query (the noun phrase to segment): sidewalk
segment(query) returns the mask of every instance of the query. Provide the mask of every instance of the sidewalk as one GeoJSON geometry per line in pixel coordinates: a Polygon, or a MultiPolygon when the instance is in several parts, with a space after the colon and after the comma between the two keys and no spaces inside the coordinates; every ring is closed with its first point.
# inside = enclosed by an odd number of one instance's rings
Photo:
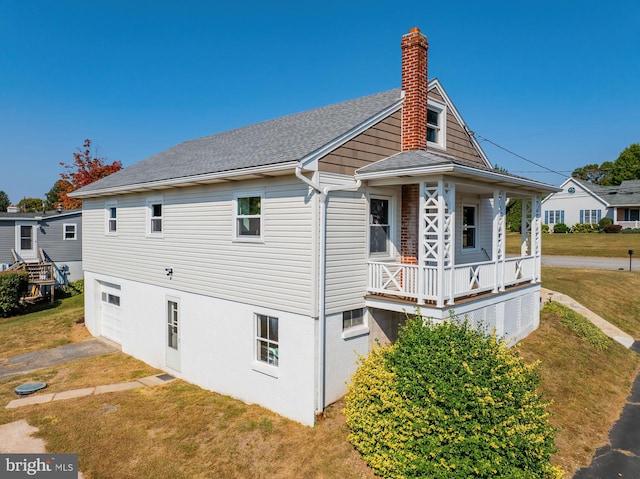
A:
{"type": "Polygon", "coordinates": [[[632,347],[634,343],[634,338],[617,327],[608,322],[598,315],[583,306],[569,296],[543,288],[541,288],[541,301],[546,302],[551,301],[560,303],[570,308],[584,316],[601,330],[609,337],[628,348],[632,347]]]}
{"type": "Polygon", "coordinates": [[[6,408],[9,409],[30,405],[47,403],[53,401],[76,398],[92,395],[96,395],[129,390],[145,387],[151,387],[161,385],[176,379],[168,374],[159,374],[127,382],[99,386],[72,390],[55,393],[35,395],[13,400],[8,403],[6,408]]]}

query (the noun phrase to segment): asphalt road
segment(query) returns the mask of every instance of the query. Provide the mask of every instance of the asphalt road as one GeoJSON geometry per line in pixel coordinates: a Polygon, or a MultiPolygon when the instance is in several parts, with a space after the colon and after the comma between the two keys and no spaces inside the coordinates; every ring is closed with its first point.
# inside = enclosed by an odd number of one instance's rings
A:
{"type": "MultiPolygon", "coordinates": [[[[584,268],[603,269],[614,270],[623,270],[628,271],[630,267],[630,263],[629,258],[616,258],[598,257],[576,256],[562,256],[542,255],[542,266],[554,266],[561,267],[584,268]]],[[[638,256],[631,259],[631,271],[640,271],[640,251],[638,256]]]]}

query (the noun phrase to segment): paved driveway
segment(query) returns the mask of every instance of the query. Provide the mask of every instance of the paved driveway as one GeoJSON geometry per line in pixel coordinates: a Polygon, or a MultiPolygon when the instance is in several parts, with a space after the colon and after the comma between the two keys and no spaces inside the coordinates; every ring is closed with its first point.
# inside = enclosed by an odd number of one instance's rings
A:
{"type": "MultiPolygon", "coordinates": [[[[586,257],[584,256],[562,256],[542,255],[542,266],[549,266],[602,269],[615,270],[624,270],[628,271],[630,266],[629,258],[586,257]]],[[[640,250],[637,257],[632,257],[631,266],[631,271],[640,271],[640,250]]]]}

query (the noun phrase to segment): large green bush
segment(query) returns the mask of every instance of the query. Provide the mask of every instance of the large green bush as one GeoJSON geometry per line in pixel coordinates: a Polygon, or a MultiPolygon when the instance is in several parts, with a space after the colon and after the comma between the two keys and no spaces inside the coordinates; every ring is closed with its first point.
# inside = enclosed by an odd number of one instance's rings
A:
{"type": "Polygon", "coordinates": [[[27,291],[29,278],[27,273],[23,271],[5,271],[0,273],[0,316],[6,317],[13,312],[18,309],[20,300],[23,295],[27,291]]]}
{"type": "Polygon", "coordinates": [[[556,233],[568,233],[569,231],[569,227],[564,223],[555,223],[553,227],[553,232],[556,233]]]}
{"type": "Polygon", "coordinates": [[[545,478],[562,477],[562,471],[551,466],[549,460],[555,449],[553,442],[555,431],[548,423],[547,403],[536,393],[539,380],[537,364],[527,364],[501,340],[472,327],[468,322],[452,320],[435,325],[416,317],[408,319],[395,344],[374,349],[353,376],[346,398],[345,413],[350,431],[349,439],[376,473],[386,478],[463,478],[474,477],[545,478]]]}

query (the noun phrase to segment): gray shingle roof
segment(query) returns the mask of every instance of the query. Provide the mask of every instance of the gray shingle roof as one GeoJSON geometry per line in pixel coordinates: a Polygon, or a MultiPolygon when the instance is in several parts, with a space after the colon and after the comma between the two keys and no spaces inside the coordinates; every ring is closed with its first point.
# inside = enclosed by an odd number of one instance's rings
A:
{"type": "Polygon", "coordinates": [[[37,218],[35,217],[40,217],[44,219],[55,217],[69,216],[83,212],[81,209],[75,209],[73,210],[63,210],[60,214],[57,210],[52,210],[44,212],[20,212],[16,213],[0,212],[0,220],[20,220],[24,219],[29,220],[37,218]]]}
{"type": "Polygon", "coordinates": [[[394,155],[358,169],[356,173],[360,174],[407,169],[449,164],[453,164],[475,168],[487,171],[495,171],[490,168],[483,167],[474,162],[467,161],[451,156],[434,152],[429,150],[413,150],[411,151],[402,152],[394,155]]]}
{"type": "Polygon", "coordinates": [[[394,89],[388,91],[311,110],[184,142],[119,171],[103,179],[82,188],[78,192],[82,194],[97,192],[102,190],[183,178],[297,161],[312,153],[401,100],[401,89],[394,89]]]}
{"type": "Polygon", "coordinates": [[[590,183],[574,178],[575,181],[579,183],[599,197],[611,206],[636,206],[640,205],[640,180],[629,180],[623,181],[619,186],[603,186],[590,183]]]}

